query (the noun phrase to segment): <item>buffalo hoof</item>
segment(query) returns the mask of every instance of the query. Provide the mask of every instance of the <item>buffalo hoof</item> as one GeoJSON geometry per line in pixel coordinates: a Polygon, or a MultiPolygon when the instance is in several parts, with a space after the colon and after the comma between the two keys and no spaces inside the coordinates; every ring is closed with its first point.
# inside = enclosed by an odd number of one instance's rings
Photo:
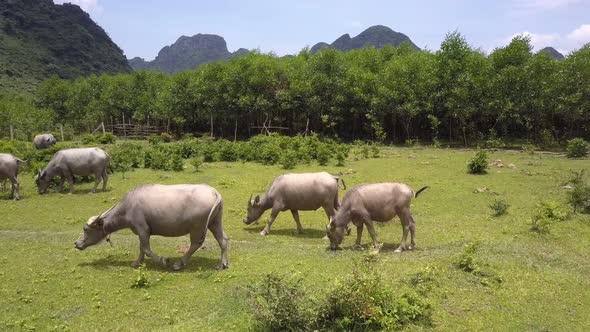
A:
{"type": "Polygon", "coordinates": [[[142,266],[142,262],[135,262],[131,264],[131,267],[135,269],[139,267],[141,264],[142,266]]]}
{"type": "Polygon", "coordinates": [[[172,266],[172,270],[175,271],[179,271],[183,269],[184,268],[184,264],[180,261],[176,263],[172,266]]]}
{"type": "Polygon", "coordinates": [[[166,267],[169,267],[170,265],[169,259],[165,257],[160,257],[160,263],[166,267]]]}
{"type": "Polygon", "coordinates": [[[269,233],[265,230],[264,230],[260,232],[260,233],[261,236],[265,236],[269,233]]]}
{"type": "Polygon", "coordinates": [[[356,244],[352,246],[352,249],[355,250],[362,250],[362,246],[360,244],[356,244]]]}
{"type": "Polygon", "coordinates": [[[226,269],[230,266],[229,265],[228,263],[221,263],[223,264],[219,264],[216,268],[217,270],[221,270],[226,269]]]}

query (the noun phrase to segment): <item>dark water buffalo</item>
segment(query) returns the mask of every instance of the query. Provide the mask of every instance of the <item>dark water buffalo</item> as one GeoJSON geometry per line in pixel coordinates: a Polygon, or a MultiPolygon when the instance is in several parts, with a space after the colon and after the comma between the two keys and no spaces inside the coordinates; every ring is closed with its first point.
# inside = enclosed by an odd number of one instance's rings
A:
{"type": "Polygon", "coordinates": [[[51,134],[39,134],[41,135],[36,135],[33,140],[34,147],[37,149],[45,149],[50,147],[54,145],[57,141],[55,137],[51,134]]]}
{"type": "Polygon", "coordinates": [[[406,184],[400,183],[376,183],[372,184],[363,184],[350,189],[344,197],[340,207],[327,229],[327,235],[330,240],[331,249],[336,250],[343,239],[346,227],[351,221],[357,228],[356,246],[360,245],[363,229],[366,224],[376,250],[379,247],[373,221],[384,222],[388,221],[397,215],[401,219],[403,230],[401,243],[395,252],[400,252],[404,250],[411,250],[416,246],[415,237],[416,223],[410,212],[411,199],[416,197],[428,187],[424,187],[416,192],[406,184]],[[411,232],[411,246],[406,246],[408,231],[411,232]]]}
{"type": "Polygon", "coordinates": [[[10,154],[0,153],[0,181],[4,187],[4,181],[8,180],[12,183],[11,190],[11,197],[15,200],[20,200],[20,187],[19,182],[17,178],[20,164],[24,162],[24,161],[10,154]]]}
{"type": "Polygon", "coordinates": [[[119,203],[112,208],[98,216],[91,217],[85,225],[83,233],[75,243],[75,247],[81,250],[98,243],[114,232],[122,229],[129,228],[138,235],[140,240],[139,256],[132,266],[136,267],[143,263],[145,254],[157,262],[169,267],[169,259],[154,254],[150,247],[150,235],[158,235],[169,237],[175,237],[190,234],[191,245],[180,261],[171,266],[175,271],[184,268],[195,251],[199,249],[204,242],[208,228],[213,234],[221,249],[221,263],[217,269],[227,268],[229,264],[227,256],[228,238],[223,229],[222,219],[223,209],[223,199],[217,190],[210,186],[202,184],[160,185],[154,184],[140,186],[127,193],[119,203]]]}
{"type": "Polygon", "coordinates": [[[74,175],[83,176],[95,175],[95,184],[92,193],[96,192],[97,187],[102,178],[103,185],[102,190],[106,190],[108,179],[107,169],[110,161],[110,157],[106,152],[99,148],[75,148],[73,149],[66,149],[56,152],[44,170],[39,170],[35,178],[40,194],[44,194],[51,180],[56,176],[60,176],[60,185],[58,191],[62,191],[64,182],[67,178],[69,185],[69,192],[73,194],[74,175]]]}
{"type": "Polygon", "coordinates": [[[261,198],[258,194],[253,200],[251,196],[248,203],[247,215],[244,220],[244,223],[249,224],[259,219],[266,210],[272,209],[268,223],[260,234],[265,235],[269,234],[271,227],[279,212],[289,210],[291,211],[297,226],[297,231],[302,234],[302,227],[299,218],[298,210],[304,211],[315,210],[322,207],[329,218],[334,216],[336,210],[339,206],[338,197],[338,182],[339,178],[326,172],[318,173],[302,173],[298,174],[292,173],[279,176],[274,179],[266,193],[261,198]]]}

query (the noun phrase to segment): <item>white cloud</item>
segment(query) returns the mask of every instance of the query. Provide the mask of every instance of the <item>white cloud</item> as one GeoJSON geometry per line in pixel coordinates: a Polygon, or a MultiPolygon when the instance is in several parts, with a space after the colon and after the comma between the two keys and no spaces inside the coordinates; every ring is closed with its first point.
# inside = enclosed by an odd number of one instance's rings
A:
{"type": "Polygon", "coordinates": [[[98,2],[100,0],[54,0],[54,3],[58,4],[69,3],[77,5],[85,11],[89,13],[96,13],[101,11],[102,9],[98,2]]]}
{"type": "Polygon", "coordinates": [[[583,45],[583,44],[590,43],[590,24],[584,24],[567,35],[567,39],[572,42],[575,43],[583,45]]]}

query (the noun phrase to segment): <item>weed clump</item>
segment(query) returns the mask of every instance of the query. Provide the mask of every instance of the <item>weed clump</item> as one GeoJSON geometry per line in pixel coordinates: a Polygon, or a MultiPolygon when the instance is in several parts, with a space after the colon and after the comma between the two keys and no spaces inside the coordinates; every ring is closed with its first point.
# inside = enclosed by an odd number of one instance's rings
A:
{"type": "Polygon", "coordinates": [[[568,183],[572,188],[572,190],[568,192],[567,197],[568,202],[573,208],[574,212],[580,212],[586,214],[590,214],[590,184],[587,183],[584,176],[585,174],[585,169],[580,171],[573,171],[568,183]]]}
{"type": "Polygon", "coordinates": [[[136,275],[131,285],[131,288],[148,288],[150,285],[149,277],[146,268],[145,264],[141,264],[135,271],[136,271],[136,275]]]}
{"type": "Polygon", "coordinates": [[[482,174],[486,173],[486,170],[488,166],[487,153],[483,150],[479,150],[475,155],[468,163],[467,165],[468,173],[473,174],[482,174]]]}
{"type": "Polygon", "coordinates": [[[508,208],[511,206],[503,199],[495,199],[493,203],[489,205],[489,206],[493,213],[492,216],[497,217],[507,214],[508,208]]]}
{"type": "Polygon", "coordinates": [[[566,208],[562,206],[563,205],[556,201],[543,201],[538,203],[534,214],[532,218],[531,225],[531,231],[542,234],[546,234],[550,232],[550,226],[556,222],[563,221],[569,218],[569,213],[566,208]]]}
{"type": "Polygon", "coordinates": [[[584,139],[580,138],[575,138],[573,139],[568,141],[568,145],[566,151],[568,159],[569,158],[578,158],[585,157],[588,153],[588,145],[587,143],[584,139]]]}
{"type": "Polygon", "coordinates": [[[497,285],[503,282],[503,279],[485,263],[476,257],[476,254],[479,249],[480,245],[478,242],[472,242],[465,245],[461,253],[455,262],[455,266],[462,271],[470,274],[476,277],[480,284],[487,286],[497,285]]]}

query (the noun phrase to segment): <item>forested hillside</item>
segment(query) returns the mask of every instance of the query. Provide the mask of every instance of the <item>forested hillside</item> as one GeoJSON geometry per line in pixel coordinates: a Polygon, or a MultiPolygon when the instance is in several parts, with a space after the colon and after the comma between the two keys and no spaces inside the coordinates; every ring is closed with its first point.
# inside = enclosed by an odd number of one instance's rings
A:
{"type": "Polygon", "coordinates": [[[129,72],[130,68],[121,50],[109,37],[102,28],[95,24],[89,16],[77,6],[69,4],[55,5],[52,0],[0,0],[0,91],[14,91],[19,92],[32,91],[37,84],[43,80],[55,76],[66,79],[71,79],[92,74],[129,72]]]}
{"type": "MultiPolygon", "coordinates": [[[[92,76],[72,82],[56,79],[46,81],[36,93],[34,105],[25,101],[13,101],[15,110],[46,109],[45,123],[62,123],[79,131],[93,129],[100,122],[121,122],[123,116],[138,123],[167,124],[179,135],[186,132],[207,133],[212,128],[216,137],[246,137],[258,133],[263,124],[288,128],[279,130],[285,134],[298,134],[306,130],[346,140],[365,139],[394,142],[419,139],[428,142],[442,140],[469,144],[485,138],[522,138],[534,141],[553,142],[580,136],[590,138],[590,44],[574,52],[562,61],[557,61],[544,51],[534,55],[528,38],[515,37],[509,45],[495,50],[488,56],[472,48],[460,33],[449,33],[438,52],[418,51],[408,45],[398,47],[370,48],[345,52],[327,48],[315,54],[305,51],[296,56],[283,58],[254,52],[227,62],[216,62],[170,76],[156,72],[137,72],[130,74],[92,76]]],[[[0,118],[0,135],[7,136],[7,124],[11,122],[22,129],[35,125],[19,118],[17,110],[0,118]]],[[[4,107],[10,107],[10,102],[3,102],[4,107]]]]}

